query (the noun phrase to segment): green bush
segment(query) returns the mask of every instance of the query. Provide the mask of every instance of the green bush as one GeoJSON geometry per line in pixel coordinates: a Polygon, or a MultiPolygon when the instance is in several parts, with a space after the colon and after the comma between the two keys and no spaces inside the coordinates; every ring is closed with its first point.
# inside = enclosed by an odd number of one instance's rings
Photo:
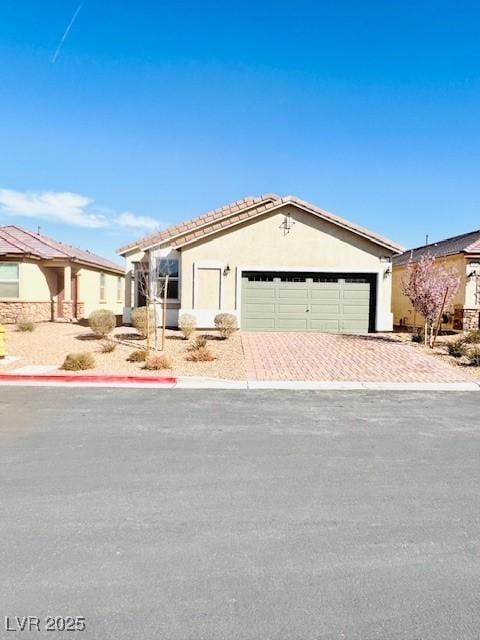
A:
{"type": "Polygon", "coordinates": [[[448,342],[447,345],[448,354],[454,357],[459,358],[465,355],[466,351],[465,342],[463,338],[458,338],[448,342]]]}
{"type": "Polygon", "coordinates": [[[89,326],[95,335],[100,338],[104,338],[112,332],[116,325],[116,320],[115,315],[112,311],[105,309],[100,309],[92,312],[89,316],[88,323],[89,321],[89,326]]]}
{"type": "Polygon", "coordinates": [[[86,352],[81,353],[72,353],[67,355],[63,364],[61,368],[70,371],[74,371],[92,369],[95,367],[95,360],[92,353],[86,352]]]}
{"type": "Polygon", "coordinates": [[[468,360],[471,365],[476,367],[480,366],[480,344],[476,344],[468,351],[467,356],[468,360]]]}
{"type": "Polygon", "coordinates": [[[196,327],[196,319],[193,315],[187,314],[182,314],[181,318],[180,316],[179,326],[185,338],[185,339],[189,339],[195,331],[196,327]]]}
{"type": "Polygon", "coordinates": [[[136,350],[132,352],[131,352],[127,359],[127,361],[132,362],[143,362],[146,360],[147,352],[144,350],[136,350]]]}
{"type": "MultiPolygon", "coordinates": [[[[133,326],[143,338],[147,337],[147,307],[138,307],[132,310],[131,321],[133,326]]],[[[154,318],[153,309],[150,309],[149,318],[149,331],[150,335],[155,332],[154,322],[154,318]]]]}
{"type": "Polygon", "coordinates": [[[216,327],[220,335],[223,339],[227,339],[238,329],[236,316],[232,314],[226,313],[220,313],[215,316],[214,321],[216,327]]]}
{"type": "Polygon", "coordinates": [[[157,370],[172,369],[172,362],[170,358],[165,354],[153,354],[148,357],[145,362],[144,369],[151,370],[157,370]]]}
{"type": "Polygon", "coordinates": [[[417,343],[424,343],[425,341],[425,335],[423,330],[418,328],[415,328],[412,333],[411,338],[412,342],[417,343]]]}
{"type": "Polygon", "coordinates": [[[34,323],[31,321],[24,319],[19,319],[16,326],[17,330],[17,331],[26,332],[33,332],[36,328],[34,323]]]}
{"type": "Polygon", "coordinates": [[[463,341],[467,344],[480,344],[480,330],[471,330],[465,337],[464,335],[463,341]]]}

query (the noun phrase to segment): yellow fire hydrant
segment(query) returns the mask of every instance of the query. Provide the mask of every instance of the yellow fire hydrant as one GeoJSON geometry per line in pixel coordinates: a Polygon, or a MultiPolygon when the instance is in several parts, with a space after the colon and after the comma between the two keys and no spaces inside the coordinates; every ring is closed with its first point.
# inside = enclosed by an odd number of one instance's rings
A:
{"type": "Polygon", "coordinates": [[[4,326],[0,323],[0,359],[5,358],[6,354],[5,330],[4,326]]]}

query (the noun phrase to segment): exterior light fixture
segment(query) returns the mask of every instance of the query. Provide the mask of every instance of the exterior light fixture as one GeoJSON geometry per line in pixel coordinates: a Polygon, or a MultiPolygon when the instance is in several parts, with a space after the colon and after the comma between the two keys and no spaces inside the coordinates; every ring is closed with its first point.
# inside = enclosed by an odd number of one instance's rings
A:
{"type": "Polygon", "coordinates": [[[392,273],[391,267],[389,266],[384,272],[383,276],[385,279],[391,275],[392,273]]]}
{"type": "Polygon", "coordinates": [[[282,225],[285,231],[285,232],[289,232],[294,224],[296,222],[292,220],[291,215],[289,212],[284,218],[283,225],[282,225]]]}
{"type": "Polygon", "coordinates": [[[224,268],[223,273],[224,276],[228,276],[231,270],[229,264],[226,264],[228,265],[224,268]]]}

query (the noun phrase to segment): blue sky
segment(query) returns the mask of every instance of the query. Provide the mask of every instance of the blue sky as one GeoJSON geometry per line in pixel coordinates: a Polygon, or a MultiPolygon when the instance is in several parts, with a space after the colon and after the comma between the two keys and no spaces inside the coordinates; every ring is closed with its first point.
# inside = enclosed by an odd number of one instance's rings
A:
{"type": "Polygon", "coordinates": [[[128,0],[85,0],[54,64],[51,60],[80,0],[0,0],[0,224],[15,222],[77,245],[113,258],[115,248],[146,233],[154,224],[167,225],[248,195],[271,192],[294,194],[409,246],[422,244],[427,232],[432,240],[479,228],[480,178],[480,8],[476,2],[423,2],[418,0],[255,2],[128,0]]]}

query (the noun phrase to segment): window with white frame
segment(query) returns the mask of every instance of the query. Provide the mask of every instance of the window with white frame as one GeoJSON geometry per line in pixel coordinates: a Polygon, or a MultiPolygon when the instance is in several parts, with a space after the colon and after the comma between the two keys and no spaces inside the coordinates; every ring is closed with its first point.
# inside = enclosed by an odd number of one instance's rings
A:
{"type": "Polygon", "coordinates": [[[122,277],[118,276],[117,279],[117,302],[122,302],[123,297],[122,294],[122,277]]]}
{"type": "Polygon", "coordinates": [[[19,263],[9,262],[0,262],[0,298],[19,298],[19,263]]]}
{"type": "Polygon", "coordinates": [[[106,300],[106,277],[104,273],[100,273],[100,288],[99,292],[100,298],[100,302],[105,302],[106,300]]]}
{"type": "Polygon", "coordinates": [[[156,295],[160,298],[164,299],[165,288],[167,280],[166,277],[168,274],[168,280],[167,299],[174,300],[178,300],[179,296],[179,262],[177,259],[163,258],[157,258],[156,263],[156,295]]]}

